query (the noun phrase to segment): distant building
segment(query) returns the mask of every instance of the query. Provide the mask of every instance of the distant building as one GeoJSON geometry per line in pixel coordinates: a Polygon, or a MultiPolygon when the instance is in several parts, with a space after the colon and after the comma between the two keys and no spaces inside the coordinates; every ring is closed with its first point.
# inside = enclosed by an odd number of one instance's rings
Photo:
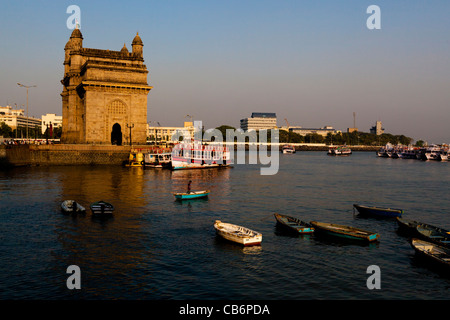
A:
{"type": "Polygon", "coordinates": [[[245,131],[251,130],[272,129],[277,128],[277,118],[275,113],[258,113],[254,112],[250,118],[241,119],[240,122],[240,128],[245,131]]]}
{"type": "Polygon", "coordinates": [[[383,134],[385,129],[383,128],[382,127],[382,123],[381,121],[377,121],[375,126],[374,126],[370,129],[370,133],[373,134],[379,135],[383,134]]]}
{"type": "Polygon", "coordinates": [[[28,125],[29,130],[33,129],[37,127],[41,127],[41,119],[37,119],[32,117],[27,118],[24,114],[24,109],[14,109],[10,106],[2,107],[0,105],[0,122],[3,122],[14,130],[21,128],[25,129],[28,125]]]}
{"type": "Polygon", "coordinates": [[[42,118],[42,123],[41,128],[42,134],[44,134],[47,128],[47,124],[50,128],[50,123],[52,126],[52,128],[61,127],[62,125],[62,116],[58,116],[55,114],[45,114],[47,115],[42,115],[41,120],[42,118]]]}
{"type": "Polygon", "coordinates": [[[347,133],[351,133],[359,131],[358,130],[358,128],[347,128],[347,133]]]}
{"type": "Polygon", "coordinates": [[[312,134],[317,134],[326,137],[328,133],[335,134],[338,132],[333,127],[329,126],[325,126],[322,128],[310,128],[294,127],[290,127],[288,131],[293,132],[305,136],[303,135],[312,134]]]}
{"type": "Polygon", "coordinates": [[[174,134],[179,133],[186,132],[190,133],[191,139],[194,139],[194,126],[192,122],[185,122],[183,127],[173,127],[149,126],[147,123],[147,138],[149,142],[162,143],[172,143],[177,141],[173,139],[174,134]]]}

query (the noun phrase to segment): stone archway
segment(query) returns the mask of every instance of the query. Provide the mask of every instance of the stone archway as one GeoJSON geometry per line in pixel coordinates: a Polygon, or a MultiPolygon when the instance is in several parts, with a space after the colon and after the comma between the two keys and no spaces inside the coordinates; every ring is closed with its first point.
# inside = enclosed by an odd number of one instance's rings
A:
{"type": "Polygon", "coordinates": [[[114,145],[122,145],[122,133],[120,124],[116,123],[112,126],[111,137],[111,143],[114,145]]]}

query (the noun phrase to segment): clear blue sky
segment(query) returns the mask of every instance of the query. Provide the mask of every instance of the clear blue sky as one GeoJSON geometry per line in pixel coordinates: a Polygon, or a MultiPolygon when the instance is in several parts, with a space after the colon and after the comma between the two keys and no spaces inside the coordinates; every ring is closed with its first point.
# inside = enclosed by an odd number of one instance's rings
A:
{"type": "Polygon", "coordinates": [[[163,126],[180,126],[188,114],[209,128],[225,124],[238,127],[240,119],[250,116],[252,112],[276,112],[279,125],[284,125],[286,117],[291,126],[314,127],[331,126],[344,131],[353,125],[353,112],[356,112],[356,127],[366,132],[380,119],[386,132],[405,135],[433,143],[450,143],[450,0],[419,1],[309,0],[276,1],[256,0],[219,0],[97,1],[31,1],[2,1],[0,13],[0,105],[26,105],[26,90],[17,86],[17,82],[39,86],[30,90],[30,114],[38,117],[46,113],[62,114],[60,93],[62,89],[64,47],[72,31],[66,28],[67,6],[74,4],[81,8],[81,27],[85,47],[115,50],[120,50],[125,42],[131,50],[131,41],[138,30],[144,44],[144,58],[149,71],[148,81],[154,88],[148,95],[148,121],[158,121],[163,126]],[[373,3],[381,8],[381,30],[368,30],[366,8],[373,3]]]}

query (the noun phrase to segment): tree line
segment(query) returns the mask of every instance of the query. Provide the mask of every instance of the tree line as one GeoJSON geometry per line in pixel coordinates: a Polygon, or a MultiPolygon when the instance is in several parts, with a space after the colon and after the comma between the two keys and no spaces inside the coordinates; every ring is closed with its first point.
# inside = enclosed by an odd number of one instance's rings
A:
{"type": "MultiPolygon", "coordinates": [[[[345,145],[343,144],[352,145],[358,145],[377,146],[386,145],[387,143],[396,144],[408,145],[414,142],[412,138],[402,135],[393,135],[388,133],[384,133],[380,135],[370,133],[355,131],[351,133],[346,132],[333,134],[329,133],[325,137],[316,133],[301,135],[291,131],[279,130],[279,143],[324,143],[328,145],[345,145]]],[[[228,125],[222,125],[222,126],[215,128],[221,131],[225,141],[226,138],[226,130],[229,129],[237,130],[233,127],[228,125]]],[[[423,144],[423,140],[419,140],[415,145],[422,146],[423,144]]],[[[268,141],[270,141],[270,132],[268,132],[268,141]]]]}
{"type": "MultiPolygon", "coordinates": [[[[43,139],[47,138],[58,139],[61,137],[62,127],[54,127],[52,131],[52,138],[50,135],[50,131],[48,127],[43,134],[40,126],[31,127],[31,125],[28,129],[28,138],[33,139],[43,139]]],[[[27,134],[27,127],[20,127],[13,129],[4,122],[0,122],[0,136],[3,136],[5,138],[26,138],[27,134]]]]}

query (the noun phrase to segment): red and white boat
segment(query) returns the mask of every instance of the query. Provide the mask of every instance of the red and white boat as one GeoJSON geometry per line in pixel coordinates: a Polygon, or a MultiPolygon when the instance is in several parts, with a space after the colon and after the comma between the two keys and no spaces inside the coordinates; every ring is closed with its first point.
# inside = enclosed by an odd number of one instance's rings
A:
{"type": "Polygon", "coordinates": [[[199,142],[192,143],[180,143],[175,145],[172,150],[172,158],[171,160],[172,170],[189,169],[203,169],[210,168],[227,167],[232,163],[231,158],[231,154],[229,148],[221,145],[204,145],[199,142]]]}

